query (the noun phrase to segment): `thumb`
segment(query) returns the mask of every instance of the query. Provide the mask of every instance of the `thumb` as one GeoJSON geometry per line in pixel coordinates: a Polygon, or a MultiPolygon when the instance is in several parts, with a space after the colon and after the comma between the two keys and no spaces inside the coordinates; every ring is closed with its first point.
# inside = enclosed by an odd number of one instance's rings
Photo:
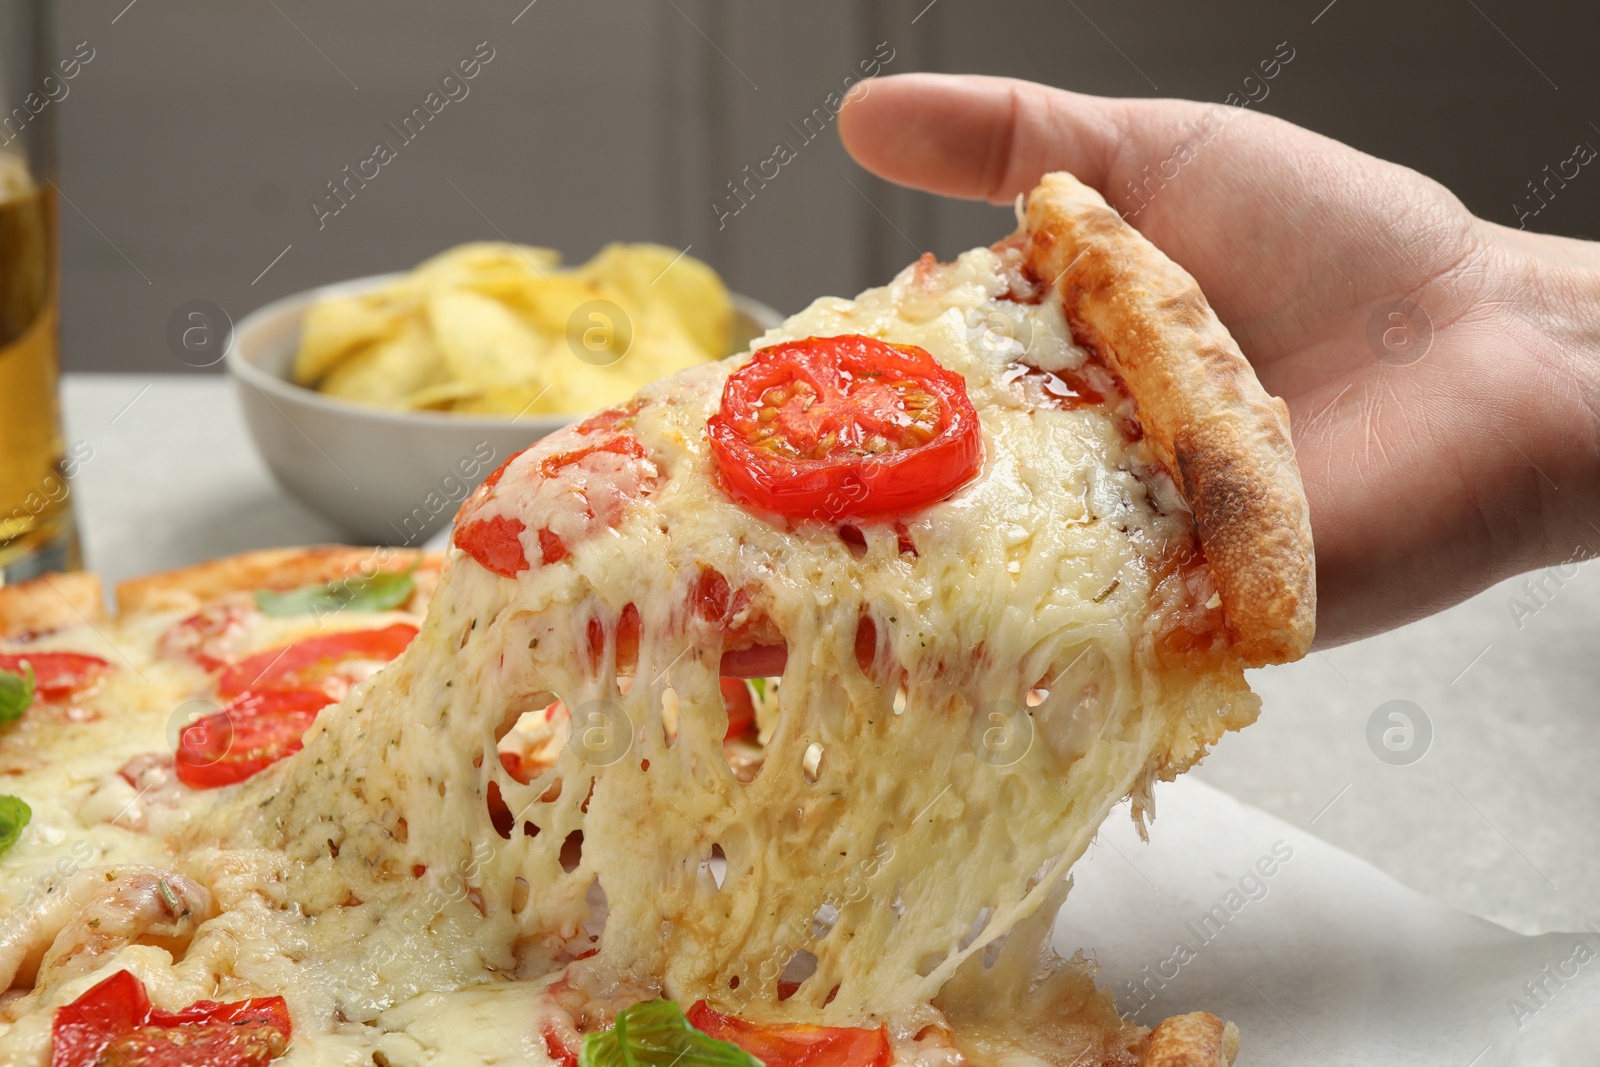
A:
{"type": "Polygon", "coordinates": [[[1112,187],[1199,130],[1211,106],[1187,101],[1102,98],[1012,79],[980,76],[914,73],[879,78],[857,85],[848,96],[837,123],[843,144],[861,166],[887,180],[942,195],[1004,203],[1031,189],[1044,173],[1066,169],[1115,200],[1112,187]]]}

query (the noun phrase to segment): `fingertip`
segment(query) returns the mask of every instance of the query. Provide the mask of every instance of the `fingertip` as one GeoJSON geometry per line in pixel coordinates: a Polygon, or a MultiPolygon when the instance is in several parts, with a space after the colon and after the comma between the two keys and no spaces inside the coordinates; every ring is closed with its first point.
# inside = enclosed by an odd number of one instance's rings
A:
{"type": "Polygon", "coordinates": [[[846,91],[843,103],[844,110],[848,110],[870,95],[872,83],[883,80],[880,76],[856,82],[846,91]]]}
{"type": "MultiPolygon", "coordinates": [[[[854,157],[855,153],[851,146],[857,135],[857,122],[862,114],[862,107],[871,94],[871,89],[868,82],[863,81],[855,84],[846,92],[841,110],[837,119],[840,138],[847,149],[854,157]]],[[[871,79],[878,82],[883,79],[871,79]]]]}
{"type": "Polygon", "coordinates": [[[861,166],[887,180],[945,195],[973,199],[997,195],[997,168],[1003,167],[1008,150],[1011,125],[1010,95],[1005,79],[926,73],[909,73],[876,78],[852,87],[839,118],[839,132],[844,146],[861,166]]]}

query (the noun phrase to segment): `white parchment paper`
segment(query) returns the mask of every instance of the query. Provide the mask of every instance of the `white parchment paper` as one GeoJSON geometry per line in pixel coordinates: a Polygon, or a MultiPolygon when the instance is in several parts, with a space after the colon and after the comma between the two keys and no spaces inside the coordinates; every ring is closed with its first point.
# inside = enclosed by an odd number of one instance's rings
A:
{"type": "Polygon", "coordinates": [[[1402,885],[1349,853],[1188,777],[1159,788],[1150,844],[1140,841],[1124,807],[1111,814],[1091,850],[1074,869],[1075,884],[1056,926],[1055,945],[1066,954],[1083,947],[1100,962],[1099,981],[1115,993],[1122,1012],[1149,1026],[1170,1014],[1206,1009],[1238,1023],[1244,1037],[1237,1067],[1404,1065],[1574,1067],[1600,1066],[1600,929],[1527,937],[1449,908],[1402,885]]]}

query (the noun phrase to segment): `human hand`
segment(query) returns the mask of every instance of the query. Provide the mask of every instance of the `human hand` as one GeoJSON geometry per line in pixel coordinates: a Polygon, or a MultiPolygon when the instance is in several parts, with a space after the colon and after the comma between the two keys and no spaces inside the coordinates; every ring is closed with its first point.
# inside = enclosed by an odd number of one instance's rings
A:
{"type": "Polygon", "coordinates": [[[1312,518],[1318,573],[1318,647],[1336,645],[1420,618],[1522,570],[1600,554],[1600,250],[1592,243],[1521,232],[1479,220],[1444,187],[1418,173],[1263,114],[1188,101],[1097,98],[1005,78],[914,74],[880,78],[852,93],[838,121],[843,143],[862,166],[891,181],[946,195],[1008,203],[1052,169],[1073,171],[1194,277],[1270,392],[1285,398],[1312,518]]]}

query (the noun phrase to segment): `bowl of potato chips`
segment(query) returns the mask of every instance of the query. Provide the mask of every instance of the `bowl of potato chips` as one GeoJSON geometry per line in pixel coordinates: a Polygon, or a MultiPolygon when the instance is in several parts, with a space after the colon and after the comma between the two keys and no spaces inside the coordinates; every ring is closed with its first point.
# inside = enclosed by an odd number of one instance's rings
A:
{"type": "Polygon", "coordinates": [[[281,298],[240,320],[228,356],[248,428],[273,476],[291,494],[356,537],[371,543],[417,545],[450,520],[461,500],[508,456],[594,409],[623,401],[651,381],[698,363],[739,352],[782,319],[773,309],[728,291],[712,268],[675,249],[645,244],[609,244],[585,264],[569,268],[549,249],[483,241],[452,248],[407,272],[356,279],[281,298]]]}

